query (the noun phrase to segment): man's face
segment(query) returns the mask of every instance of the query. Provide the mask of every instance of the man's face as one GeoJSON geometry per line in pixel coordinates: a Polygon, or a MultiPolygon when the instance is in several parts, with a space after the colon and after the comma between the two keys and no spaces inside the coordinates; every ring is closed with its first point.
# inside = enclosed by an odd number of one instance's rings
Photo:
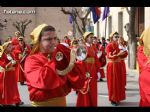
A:
{"type": "Polygon", "coordinates": [[[93,35],[94,34],[92,34],[88,35],[88,37],[86,38],[86,42],[90,44],[92,44],[93,40],[92,41],[93,35]]]}
{"type": "Polygon", "coordinates": [[[96,43],[98,42],[97,39],[98,38],[93,38],[93,43],[97,44],[96,43]]]}
{"type": "Polygon", "coordinates": [[[14,48],[15,47],[11,44],[9,44],[6,49],[6,53],[7,51],[8,53],[12,52],[12,51],[14,48]]]}
{"type": "Polygon", "coordinates": [[[57,36],[55,31],[47,31],[45,32],[44,32],[41,38],[41,43],[42,51],[46,53],[50,53],[54,51],[55,46],[56,48],[57,41],[56,43],[57,39],[57,36]]]}
{"type": "Polygon", "coordinates": [[[23,40],[19,40],[19,44],[22,48],[24,45],[24,41],[23,40]]]}
{"type": "Polygon", "coordinates": [[[119,36],[120,35],[114,35],[113,37],[113,41],[116,41],[117,43],[119,36]]]}

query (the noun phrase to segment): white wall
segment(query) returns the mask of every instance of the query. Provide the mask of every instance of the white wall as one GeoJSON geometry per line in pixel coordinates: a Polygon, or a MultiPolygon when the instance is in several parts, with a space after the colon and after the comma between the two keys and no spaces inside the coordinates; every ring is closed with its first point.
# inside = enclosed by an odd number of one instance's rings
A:
{"type": "Polygon", "coordinates": [[[150,7],[145,7],[145,29],[147,29],[150,25],[150,7]]]}
{"type": "MultiPolygon", "coordinates": [[[[122,10],[123,14],[123,36],[125,40],[128,40],[127,34],[124,28],[125,25],[127,25],[125,24],[129,22],[129,16],[125,8],[119,7],[110,7],[110,11],[109,15],[112,16],[112,33],[114,31],[118,31],[118,12],[121,12],[122,10]]],[[[101,7],[101,18],[99,19],[100,29],[99,27],[100,31],[99,30],[100,34],[100,38],[101,37],[105,36],[105,28],[106,18],[103,22],[102,19],[104,7],[101,7]]],[[[107,21],[106,33],[106,37],[107,39],[109,35],[108,32],[108,18],[107,21]]],[[[94,27],[95,25],[94,30],[96,32],[94,32],[97,37],[97,26],[95,23],[94,27]]],[[[93,21],[92,18],[91,20],[93,21]]]]}

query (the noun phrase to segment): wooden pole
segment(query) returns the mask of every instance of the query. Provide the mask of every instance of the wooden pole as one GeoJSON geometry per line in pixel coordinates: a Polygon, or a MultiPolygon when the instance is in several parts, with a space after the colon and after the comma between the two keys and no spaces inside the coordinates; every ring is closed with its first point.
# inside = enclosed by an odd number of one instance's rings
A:
{"type": "Polygon", "coordinates": [[[107,18],[106,16],[105,23],[105,38],[106,40],[106,35],[107,23],[107,18]]]}

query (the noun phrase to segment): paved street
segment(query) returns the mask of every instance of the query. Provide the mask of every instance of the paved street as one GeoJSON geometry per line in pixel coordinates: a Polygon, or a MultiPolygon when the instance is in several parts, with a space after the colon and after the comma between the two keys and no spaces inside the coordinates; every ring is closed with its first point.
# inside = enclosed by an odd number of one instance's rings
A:
{"type": "MultiPolygon", "coordinates": [[[[122,101],[119,106],[124,107],[129,107],[129,106],[133,107],[137,107],[139,104],[139,96],[138,79],[138,72],[135,70],[131,70],[127,69],[127,78],[126,95],[126,100],[122,101]]],[[[108,95],[106,79],[104,79],[104,82],[98,82],[98,106],[112,106],[108,100],[108,95]]],[[[31,106],[30,103],[28,93],[27,86],[20,86],[20,83],[19,85],[19,93],[20,91],[22,101],[25,103],[23,106],[31,106]]],[[[72,106],[74,107],[76,103],[76,99],[77,97],[75,92],[73,90],[67,97],[67,105],[68,107],[72,106]]]]}

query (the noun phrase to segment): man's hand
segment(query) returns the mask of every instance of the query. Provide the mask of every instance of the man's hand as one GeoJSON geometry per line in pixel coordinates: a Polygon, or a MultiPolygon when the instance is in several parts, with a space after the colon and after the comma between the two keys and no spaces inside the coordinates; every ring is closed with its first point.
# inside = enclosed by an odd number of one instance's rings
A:
{"type": "Polygon", "coordinates": [[[120,52],[116,55],[119,56],[124,55],[126,53],[124,52],[120,52]]]}
{"type": "Polygon", "coordinates": [[[19,59],[22,59],[23,55],[21,54],[19,54],[19,59]]]}

